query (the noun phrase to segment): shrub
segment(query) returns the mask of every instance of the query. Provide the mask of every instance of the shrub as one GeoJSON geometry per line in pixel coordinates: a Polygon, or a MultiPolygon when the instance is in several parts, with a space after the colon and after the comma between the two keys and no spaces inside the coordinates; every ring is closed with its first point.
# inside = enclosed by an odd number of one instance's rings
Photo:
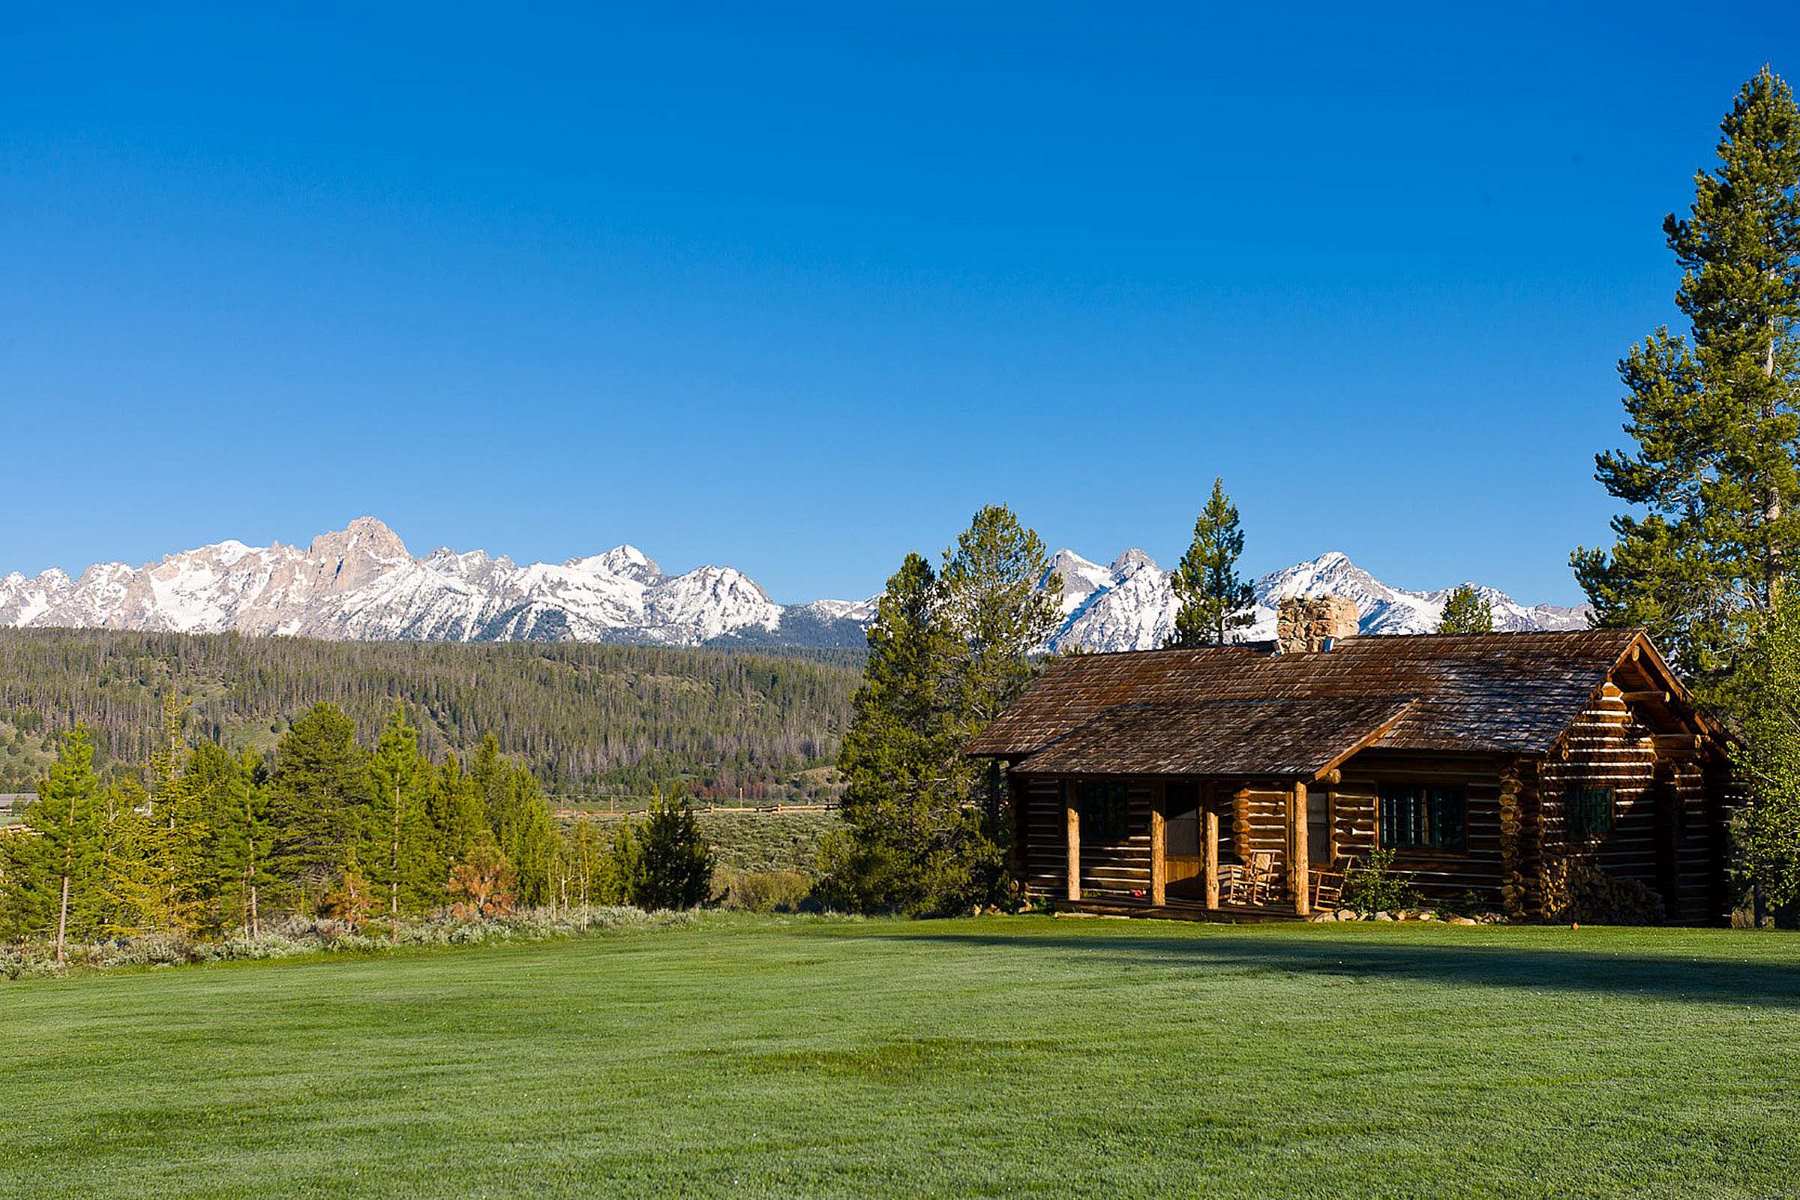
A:
{"type": "MultiPolygon", "coordinates": [[[[618,929],[683,927],[696,921],[695,913],[647,913],[634,907],[542,908],[513,911],[495,916],[461,919],[447,913],[425,921],[396,923],[389,938],[369,936],[340,920],[295,917],[267,926],[255,936],[241,931],[217,942],[161,933],[71,948],[69,962],[82,967],[104,968],[272,959],[319,953],[384,953],[396,946],[466,945],[517,939],[540,940],[618,929]]],[[[0,978],[13,979],[62,973],[45,944],[27,943],[0,947],[0,978]]]]}
{"type": "Polygon", "coordinates": [[[319,909],[322,915],[336,919],[358,930],[368,919],[373,903],[369,887],[359,865],[355,848],[351,846],[335,885],[321,899],[319,909]]]}
{"type": "Polygon", "coordinates": [[[1351,867],[1347,873],[1343,893],[1344,903],[1365,917],[1377,912],[1403,910],[1418,907],[1421,902],[1420,896],[1394,869],[1395,853],[1390,850],[1372,850],[1363,863],[1351,867]]]}
{"type": "Polygon", "coordinates": [[[459,919],[487,918],[506,915],[513,909],[516,875],[509,861],[490,833],[483,831],[470,847],[463,860],[453,868],[448,889],[453,900],[452,913],[459,919]]]}
{"type": "Polygon", "coordinates": [[[722,905],[727,908],[759,913],[798,912],[811,894],[814,885],[811,878],[803,872],[787,870],[729,872],[723,875],[722,905]]]}

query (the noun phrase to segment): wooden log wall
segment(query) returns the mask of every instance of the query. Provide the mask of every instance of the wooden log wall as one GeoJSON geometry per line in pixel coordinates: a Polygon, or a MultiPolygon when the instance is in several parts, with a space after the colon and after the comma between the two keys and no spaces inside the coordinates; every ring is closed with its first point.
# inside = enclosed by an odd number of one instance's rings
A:
{"type": "Polygon", "coordinates": [[[1231,792],[1233,837],[1233,853],[1229,861],[1245,862],[1252,851],[1270,851],[1273,855],[1276,880],[1288,880],[1289,851],[1288,806],[1292,786],[1267,780],[1237,785],[1231,792]]]}
{"type": "Polygon", "coordinates": [[[1362,858],[1377,846],[1380,788],[1385,782],[1463,787],[1466,798],[1466,852],[1458,853],[1406,848],[1396,851],[1395,868],[1408,874],[1412,883],[1427,901],[1460,901],[1471,891],[1480,904],[1499,910],[1503,907],[1506,872],[1502,857],[1501,800],[1501,759],[1484,756],[1432,756],[1367,750],[1341,767],[1342,781],[1333,790],[1333,833],[1340,857],[1362,858]]]}
{"type": "MultiPolygon", "coordinates": [[[[1131,780],[1128,784],[1128,833],[1121,839],[1103,841],[1084,831],[1080,846],[1082,898],[1121,898],[1139,890],[1148,895],[1150,884],[1150,818],[1152,798],[1158,785],[1151,780],[1131,780]]],[[[1067,866],[1064,787],[1073,798],[1076,782],[1046,777],[1027,777],[1020,786],[1026,804],[1025,883],[1028,894],[1060,899],[1066,892],[1067,866]]]]}
{"type": "Polygon", "coordinates": [[[1715,797],[1710,796],[1705,771],[1693,754],[1680,749],[1659,752],[1655,726],[1616,684],[1609,682],[1566,735],[1567,758],[1552,756],[1543,763],[1540,790],[1545,859],[1578,854],[1614,877],[1636,880],[1664,895],[1670,920],[1699,921],[1715,919],[1719,875],[1717,832],[1723,818],[1715,797]],[[1564,801],[1573,787],[1605,788],[1613,791],[1613,828],[1601,836],[1571,839],[1564,801]],[[1658,784],[1669,789],[1670,797],[1659,813],[1658,784]]]}
{"type": "Polygon", "coordinates": [[[1022,804],[1021,824],[1023,829],[1021,878],[1029,895],[1048,898],[1060,898],[1064,892],[1066,876],[1066,849],[1063,797],[1060,780],[1037,777],[1022,777],[1014,775],[1016,794],[1022,804]]]}

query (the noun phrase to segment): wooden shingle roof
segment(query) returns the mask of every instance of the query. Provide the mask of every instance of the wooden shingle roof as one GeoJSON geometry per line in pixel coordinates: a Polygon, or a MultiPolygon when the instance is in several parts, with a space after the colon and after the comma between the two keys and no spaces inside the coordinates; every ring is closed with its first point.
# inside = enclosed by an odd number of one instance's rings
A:
{"type": "Polygon", "coordinates": [[[1110,709],[1017,764],[1020,771],[1065,774],[1139,774],[1316,777],[1370,742],[1398,719],[1411,703],[1405,699],[1217,699],[1186,703],[1125,704],[1110,709]]]}
{"type": "Polygon", "coordinates": [[[967,747],[970,754],[1028,760],[1030,769],[1081,770],[1056,763],[1194,762],[1202,750],[1188,751],[1182,743],[1202,744],[1221,761],[1291,768],[1270,774],[1300,774],[1341,740],[1364,736],[1366,745],[1412,750],[1541,753],[1550,749],[1625,655],[1642,642],[1641,630],[1608,630],[1477,635],[1362,636],[1344,639],[1328,652],[1275,655],[1240,647],[1077,655],[1054,659],[1036,684],[967,747]],[[1286,708],[1235,709],[1220,703],[1285,702],[1286,708]],[[1051,753],[1066,738],[1070,748],[1051,753]]]}

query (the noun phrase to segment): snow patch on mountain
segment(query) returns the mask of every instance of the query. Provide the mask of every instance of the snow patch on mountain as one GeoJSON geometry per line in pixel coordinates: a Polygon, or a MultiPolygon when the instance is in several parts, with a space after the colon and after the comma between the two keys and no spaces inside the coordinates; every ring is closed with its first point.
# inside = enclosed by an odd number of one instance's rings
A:
{"type": "Polygon", "coordinates": [[[369,640],[629,640],[688,645],[744,630],[774,631],[784,611],[753,581],[734,568],[708,566],[670,577],[644,552],[630,544],[560,564],[515,565],[509,558],[442,548],[415,559],[393,531],[374,517],[357,517],[345,529],[317,536],[305,550],[277,543],[262,549],[232,540],[184,552],[136,569],[120,563],[96,564],[74,580],[56,569],[31,577],[16,573],[0,578],[0,626],[71,627],[290,635],[369,640]]]}
{"type": "MultiPolygon", "coordinates": [[[[65,627],[293,635],[338,639],[480,641],[631,641],[674,645],[723,644],[860,647],[880,597],[782,606],[735,567],[708,565],[671,577],[645,552],[629,544],[559,563],[518,564],[504,556],[442,548],[415,559],[394,532],[374,517],[358,517],[344,529],[319,535],[304,549],[279,543],[260,548],[229,539],[134,568],[122,563],[96,563],[74,579],[61,570],[0,576],[0,627],[65,627]]],[[[1048,649],[1125,650],[1160,647],[1172,633],[1178,605],[1167,573],[1143,550],[1132,548],[1103,566],[1065,548],[1054,555],[1043,584],[1056,576],[1061,625],[1047,643],[1048,649]]],[[[1364,634],[1415,633],[1435,631],[1451,588],[1415,592],[1389,586],[1334,551],[1256,579],[1251,624],[1236,635],[1246,641],[1273,638],[1276,604],[1288,596],[1343,595],[1357,603],[1364,634]]],[[[1496,589],[1481,586],[1501,630],[1585,628],[1587,609],[1521,604],[1496,589]]]]}

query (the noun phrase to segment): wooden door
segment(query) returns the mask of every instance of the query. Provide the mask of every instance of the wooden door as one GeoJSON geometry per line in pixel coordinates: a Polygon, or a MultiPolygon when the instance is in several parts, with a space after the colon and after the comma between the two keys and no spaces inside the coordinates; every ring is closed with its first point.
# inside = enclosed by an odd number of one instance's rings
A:
{"type": "Polygon", "coordinates": [[[1200,841],[1200,789],[1197,782],[1189,780],[1168,781],[1164,786],[1165,817],[1164,832],[1168,892],[1180,896],[1197,896],[1202,886],[1201,877],[1203,870],[1200,841]]]}

